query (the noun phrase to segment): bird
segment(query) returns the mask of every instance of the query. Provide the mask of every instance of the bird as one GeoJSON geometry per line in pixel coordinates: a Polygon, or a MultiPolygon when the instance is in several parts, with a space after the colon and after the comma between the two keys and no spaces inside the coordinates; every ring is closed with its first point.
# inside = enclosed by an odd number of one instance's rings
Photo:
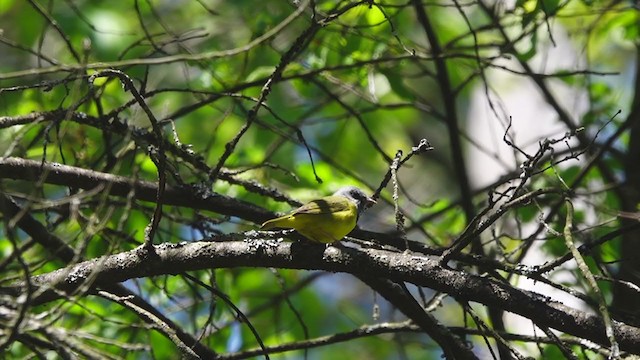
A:
{"type": "Polygon", "coordinates": [[[359,215],[368,207],[376,203],[374,199],[368,196],[360,189],[354,186],[347,186],[341,188],[332,195],[311,201],[283,216],[266,221],[261,225],[260,230],[268,230],[274,228],[294,229],[306,238],[314,242],[329,244],[340,240],[355,228],[359,215]]]}

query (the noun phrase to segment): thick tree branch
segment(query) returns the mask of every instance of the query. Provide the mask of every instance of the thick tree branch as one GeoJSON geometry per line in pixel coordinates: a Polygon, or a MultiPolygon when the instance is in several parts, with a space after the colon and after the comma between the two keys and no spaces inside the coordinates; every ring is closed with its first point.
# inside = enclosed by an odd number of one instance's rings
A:
{"type": "MultiPolygon", "coordinates": [[[[155,247],[157,257],[147,257],[145,252],[137,249],[88,261],[32,278],[32,285],[41,288],[55,287],[58,292],[46,291],[36,302],[41,303],[60,297],[59,291],[70,293],[82,286],[90,279],[100,286],[124,281],[128,279],[181,273],[194,270],[217,268],[260,267],[318,270],[350,273],[360,277],[372,274],[398,282],[407,282],[445,292],[460,300],[471,301],[500,308],[533,320],[537,325],[550,327],[569,334],[581,337],[606,346],[608,342],[602,321],[599,317],[566,306],[540,294],[521,290],[492,279],[441,267],[435,259],[380,250],[327,247],[314,244],[279,242],[271,240],[246,240],[221,242],[201,242],[159,245],[155,247]]],[[[640,329],[615,321],[613,327],[621,350],[639,354],[640,350],[640,329]]],[[[4,293],[19,294],[23,289],[18,285],[0,289],[4,293]]]]}

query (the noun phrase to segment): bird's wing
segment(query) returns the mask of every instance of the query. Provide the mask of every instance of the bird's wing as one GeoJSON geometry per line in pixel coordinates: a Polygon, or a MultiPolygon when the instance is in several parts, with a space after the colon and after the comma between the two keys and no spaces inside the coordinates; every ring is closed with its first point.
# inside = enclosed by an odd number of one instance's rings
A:
{"type": "Polygon", "coordinates": [[[348,210],[350,204],[349,200],[342,196],[330,196],[320,199],[314,200],[308,203],[293,211],[290,215],[303,214],[318,215],[323,214],[334,213],[348,210]]]}

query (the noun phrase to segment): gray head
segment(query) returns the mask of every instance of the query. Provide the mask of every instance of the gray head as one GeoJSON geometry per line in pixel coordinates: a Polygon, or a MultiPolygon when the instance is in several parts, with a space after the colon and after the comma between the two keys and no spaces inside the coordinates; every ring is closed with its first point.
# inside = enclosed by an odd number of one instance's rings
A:
{"type": "Polygon", "coordinates": [[[370,206],[376,203],[376,202],[373,198],[369,197],[360,189],[354,186],[347,186],[341,188],[333,194],[339,196],[345,196],[350,200],[357,206],[359,215],[365,208],[370,206]]]}

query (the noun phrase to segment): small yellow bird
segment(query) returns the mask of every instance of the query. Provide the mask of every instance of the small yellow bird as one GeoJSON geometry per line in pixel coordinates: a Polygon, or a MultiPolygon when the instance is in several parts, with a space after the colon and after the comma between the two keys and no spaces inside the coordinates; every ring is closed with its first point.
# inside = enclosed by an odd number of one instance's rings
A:
{"type": "Polygon", "coordinates": [[[360,213],[367,207],[377,202],[358,188],[351,185],[340,189],[332,195],[311,201],[286,215],[267,221],[261,225],[260,231],[275,228],[285,228],[294,229],[308,239],[319,243],[332,243],[340,240],[355,228],[360,213]]]}

